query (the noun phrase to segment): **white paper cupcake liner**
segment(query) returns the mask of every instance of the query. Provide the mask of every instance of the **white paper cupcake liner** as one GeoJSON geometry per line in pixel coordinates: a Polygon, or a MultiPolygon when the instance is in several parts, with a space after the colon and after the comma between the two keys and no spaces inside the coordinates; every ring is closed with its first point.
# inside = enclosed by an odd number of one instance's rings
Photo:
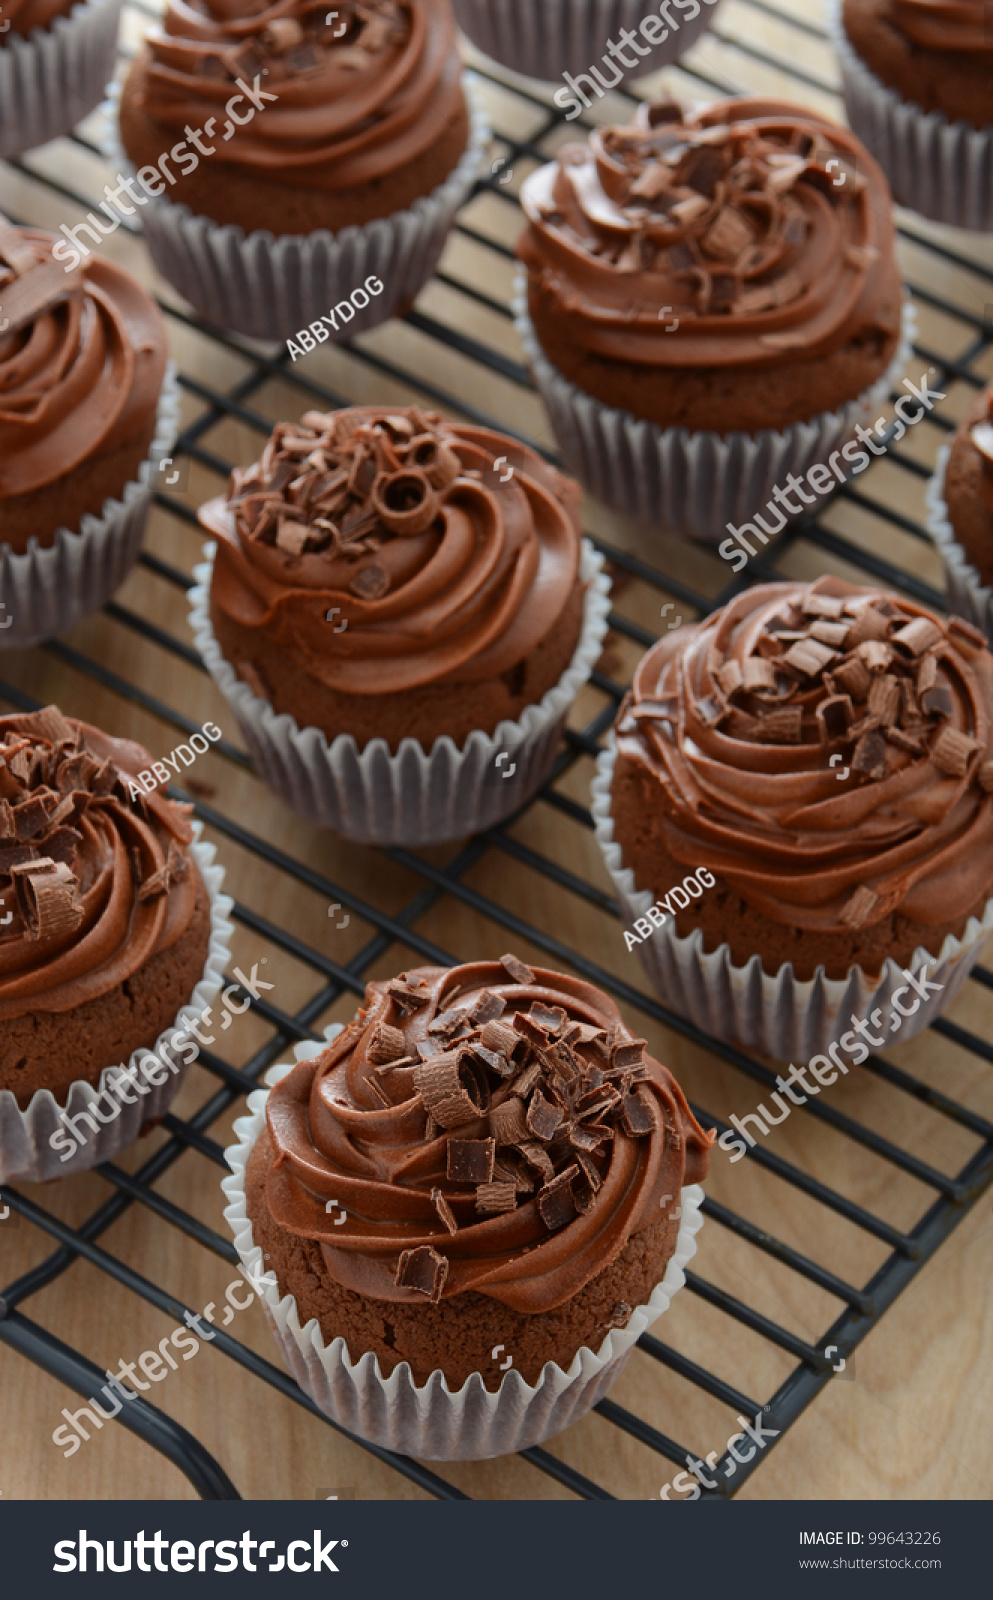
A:
{"type": "MultiPolygon", "coordinates": [[[[207,322],[262,340],[289,341],[364,286],[368,278],[377,277],[385,287],[362,308],[335,331],[327,321],[321,324],[331,343],[348,340],[406,310],[433,275],[457,213],[478,177],[489,168],[490,133],[476,81],[468,74],[464,80],[470,117],[470,141],[456,168],[442,184],[401,213],[333,233],[321,228],[308,235],[275,236],[263,228],[249,233],[231,223],[223,226],[177,202],[153,199],[139,211],[143,235],[156,268],[207,322]]],[[[127,171],[134,171],[118,142],[117,119],[120,85],[109,84],[104,111],[104,150],[109,160],[127,171]]]]}
{"type": "Polygon", "coordinates": [[[525,274],[519,270],[514,301],[515,323],[566,467],[590,493],[605,504],[656,529],[715,544],[727,537],[729,521],[737,527],[764,511],[774,489],[794,473],[802,477],[811,465],[827,463],[830,454],[853,436],[856,424],[873,422],[911,354],[916,319],[909,301],[904,302],[902,334],[897,352],[886,372],[863,394],[842,407],[781,431],[764,429],[757,434],[666,428],[609,406],[581,390],[552,365],[542,351],[528,313],[525,274]]]}
{"type": "Polygon", "coordinates": [[[8,543],[0,544],[0,600],[4,606],[0,628],[0,648],[24,647],[65,632],[100,609],[125,579],[138,558],[160,463],[172,449],[180,424],[180,393],[173,364],[168,364],[158,406],[156,434],[136,479],[127,485],[119,499],[106,499],[100,516],[84,513],[78,530],[59,529],[52,544],[42,548],[33,536],[25,552],[16,554],[8,543]]]}
{"type": "MultiPolygon", "coordinates": [[[[512,71],[548,82],[589,71],[592,63],[611,81],[616,71],[622,72],[622,81],[650,73],[683,56],[709,27],[719,0],[703,0],[693,20],[677,17],[678,29],[670,27],[669,37],[652,47],[638,31],[641,20],[654,13],[644,0],[453,0],[453,10],[461,29],[477,48],[512,71]],[[609,73],[601,60],[611,41],[619,43],[622,29],[635,31],[641,48],[649,52],[630,70],[608,54],[609,73]]],[[[596,87],[582,85],[589,101],[597,103],[596,87]]]]}
{"type": "Polygon", "coordinates": [[[993,587],[983,584],[979,571],[970,561],[965,549],[958,542],[949,517],[944,495],[945,475],[952,445],[946,443],[939,452],[935,472],[927,486],[928,530],[938,549],[945,567],[946,591],[949,609],[977,627],[993,642],[993,587]]]}
{"type": "Polygon", "coordinates": [[[0,158],[9,158],[35,148],[69,131],[102,101],[106,82],[115,69],[121,0],[80,0],[67,16],[56,17],[48,29],[35,29],[26,39],[9,31],[0,42],[0,158]]]}
{"type": "Polygon", "coordinates": [[[993,231],[993,92],[990,98],[991,125],[981,130],[964,121],[952,122],[938,110],[928,113],[881,82],[855,52],[842,26],[840,6],[831,5],[831,29],[841,68],[843,96],[849,124],[883,169],[896,202],[932,220],[960,228],[982,232],[993,231]]]}
{"type": "MultiPolygon", "coordinates": [[[[101,1073],[98,1090],[85,1080],[73,1081],[65,1104],[60,1106],[49,1089],[38,1089],[23,1112],[11,1090],[0,1090],[0,1181],[42,1182],[79,1173],[113,1158],[135,1142],[143,1125],[165,1116],[189,1069],[183,1064],[158,1087],[144,1081],[149,1092],[130,1105],[113,1092],[119,1065],[115,1062],[101,1073]],[[88,1142],[65,1161],[49,1141],[63,1125],[60,1114],[64,1111],[75,1117],[104,1095],[119,1102],[122,1109],[114,1120],[104,1124],[95,1112],[90,1115],[100,1126],[96,1132],[85,1122],[88,1142]]],[[[127,1065],[140,1071],[140,1062],[146,1055],[155,1054],[189,1013],[195,1019],[213,1002],[223,986],[234,928],[229,918],[234,901],[222,891],[224,869],[215,863],[215,846],[200,842],[202,823],[195,822],[191,855],[201,875],[211,903],[210,948],[202,977],[172,1024],[162,1032],[153,1047],[134,1050],[127,1065]]]]}
{"type": "MultiPolygon", "coordinates": [[[[511,1453],[542,1443],[587,1413],[614,1382],[640,1335],[661,1316],[685,1281],[684,1269],[696,1251],[696,1236],[703,1224],[701,1186],[684,1186],[679,1197],[682,1211],[675,1252],[661,1281],[646,1304],[636,1308],[624,1328],[611,1331],[597,1352],[581,1347],[567,1370],[549,1361],[533,1386],[511,1368],[495,1393],[487,1390],[481,1375],[474,1373],[453,1393],[441,1369],[432,1373],[425,1384],[417,1386],[406,1361],[384,1379],[375,1353],[367,1352],[354,1362],[341,1336],[326,1345],[316,1318],[301,1327],[295,1297],[280,1294],[273,1273],[264,1274],[263,1252],[254,1242],[245,1196],[245,1170],[251,1150],[264,1126],[268,1091],[258,1090],[247,1098],[249,1114],[233,1124],[239,1142],[224,1153],[233,1173],[221,1185],[230,1203],[224,1212],[251,1283],[262,1283],[264,1310],[287,1366],[308,1396],[339,1425],[377,1445],[421,1459],[480,1460],[511,1453]]],[[[310,1041],[295,1047],[296,1061],[319,1055],[326,1045],[310,1041]]],[[[265,1080],[272,1087],[293,1069],[291,1064],[271,1068],[265,1080]]],[[[328,1043],[342,1030],[338,1024],[325,1030],[328,1043]]]]}
{"type": "MultiPolygon", "coordinates": [[[[636,946],[646,974],[667,1005],[705,1033],[784,1062],[806,1063],[851,1029],[853,1019],[869,1019],[876,1008],[883,1010],[885,1029],[899,1012],[892,1004],[893,990],[907,987],[903,968],[889,958],[879,979],[866,976],[860,967],[852,968],[845,979],[828,979],[821,966],[812,980],[797,980],[791,964],[784,964],[774,977],[765,972],[758,953],[744,966],[734,966],[726,943],[708,955],[700,928],[687,938],[678,937],[672,917],[636,946]]],[[[961,940],[947,935],[937,955],[918,946],[908,967],[943,988],[919,1001],[918,1009],[887,1035],[887,1044],[905,1041],[930,1025],[961,989],[993,928],[993,898],[986,905],[982,920],[970,918],[961,940]]],[[[637,889],[633,871],[624,866],[621,848],[615,841],[610,805],[615,749],[613,737],[600,755],[592,788],[592,810],[597,838],[616,889],[619,908],[628,928],[655,902],[653,893],[637,889]]]]}
{"type": "Polygon", "coordinates": [[[603,561],[586,539],[582,542],[581,575],[586,587],[582,633],[571,663],[559,682],[515,721],[502,721],[491,735],[476,729],[460,749],[448,735],[436,740],[429,753],[414,739],[404,738],[395,756],[384,739],[373,739],[360,750],[352,735],[340,735],[330,743],[317,727],[301,728],[290,714],[276,714],[269,703],[255,695],[224,658],[209,619],[209,593],[215,544],[204,545],[206,563],[193,570],[197,586],[189,592],[194,640],[213,678],[230,703],[260,775],[292,810],[349,838],[366,843],[415,846],[454,840],[494,825],[516,812],[543,783],[554,761],[567,712],[599,659],[608,624],[610,580],[602,572],[603,561]],[[497,757],[505,752],[510,756],[497,765],[497,757]]]}

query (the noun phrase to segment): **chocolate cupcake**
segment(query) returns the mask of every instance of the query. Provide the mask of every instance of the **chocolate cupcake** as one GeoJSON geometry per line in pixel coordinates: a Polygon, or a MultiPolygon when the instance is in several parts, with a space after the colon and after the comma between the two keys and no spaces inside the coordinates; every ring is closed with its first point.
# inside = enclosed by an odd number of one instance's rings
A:
{"type": "Polygon", "coordinates": [[[0,158],[11,158],[68,132],[99,104],[115,68],[121,0],[4,0],[0,25],[0,158]]]}
{"type": "Polygon", "coordinates": [[[987,0],[846,0],[835,8],[835,29],[846,109],[851,125],[878,159],[898,202],[936,221],[983,232],[993,229],[993,25],[987,0]]]}
{"type": "Polygon", "coordinates": [[[973,622],[993,641],[993,385],[980,395],[959,427],[951,444],[941,448],[934,477],[928,486],[929,528],[945,563],[947,593],[950,606],[973,622]]]}
{"type": "Polygon", "coordinates": [[[118,740],[49,706],[35,714],[0,716],[0,1178],[39,1181],[89,1168],[116,1155],[169,1108],[192,1056],[167,1033],[186,1004],[198,1012],[218,993],[227,957],[229,899],[219,893],[222,874],[183,807],[133,782],[152,762],[140,745],[118,740]]]}
{"type": "Polygon", "coordinates": [[[293,809],[352,837],[386,843],[422,843],[458,837],[513,813],[543,781],[554,758],[565,713],[595,664],[605,635],[608,584],[578,528],[578,490],[533,452],[502,435],[418,411],[379,406],[305,415],[299,424],[278,424],[258,464],[234,471],[228,493],[200,508],[201,523],[218,540],[191,596],[193,630],[204,659],[235,711],[260,771],[293,809]],[[513,758],[505,775],[496,763],[499,751],[513,758]]]}
{"type": "Polygon", "coordinates": [[[712,23],[719,0],[663,0],[656,15],[638,0],[510,0],[452,0],[458,25],[477,48],[509,69],[536,79],[565,82],[552,98],[571,121],[626,79],[652,73],[685,55],[712,23]]]}
{"type": "Polygon", "coordinates": [[[249,1097],[251,1116],[236,1124],[240,1145],[229,1151],[228,1216],[245,1267],[270,1263],[269,1315],[284,1356],[308,1394],[337,1421],[377,1443],[421,1457],[482,1458],[525,1447],[558,1432],[597,1402],[643,1329],[666,1308],[693,1251],[710,1143],[671,1076],[627,1029],[611,1000],[588,984],[505,957],[501,961],[415,971],[367,987],[364,1009],[326,1048],[305,1046],[297,1066],[274,1071],[272,1091],[249,1097]]]}
{"type": "Polygon", "coordinates": [[[336,13],[312,0],[284,0],[247,14],[223,0],[195,8],[184,0],[171,0],[161,28],[153,29],[125,84],[120,102],[120,136],[137,176],[143,228],[156,266],[206,318],[260,338],[328,340],[378,324],[410,304],[431,275],[454,217],[481,165],[486,137],[480,117],[467,104],[449,0],[346,0],[336,13]]]}
{"type": "Polygon", "coordinates": [[[956,617],[946,623],[910,600],[825,578],[811,585],[784,583],[752,587],[702,623],[671,632],[645,655],[616,722],[616,749],[604,758],[595,789],[598,832],[629,923],[626,939],[670,1004],[709,1030],[786,1059],[806,1058],[885,1002],[911,971],[927,972],[928,994],[903,1027],[903,1039],[931,1021],[963,983],[993,922],[993,659],[978,629],[956,617]],[[701,868],[716,884],[674,893],[686,873],[701,868]]]}
{"type": "Polygon", "coordinates": [[[68,270],[62,260],[66,242],[42,230],[14,227],[0,215],[0,552],[0,595],[6,612],[0,645],[25,645],[65,630],[100,607],[119,586],[137,559],[152,491],[150,481],[174,437],[179,395],[167,371],[164,322],[153,300],[125,270],[95,255],[68,270]]]}
{"type": "Polygon", "coordinates": [[[529,222],[518,249],[527,271],[527,303],[519,302],[519,326],[565,460],[591,491],[616,508],[668,529],[712,540],[752,514],[787,475],[821,462],[875,411],[900,348],[902,296],[887,189],[880,170],[851,134],[798,107],[757,100],[728,100],[691,113],[668,101],[641,106],[631,126],[599,129],[586,144],[569,144],[524,182],[521,198],[529,222]]]}

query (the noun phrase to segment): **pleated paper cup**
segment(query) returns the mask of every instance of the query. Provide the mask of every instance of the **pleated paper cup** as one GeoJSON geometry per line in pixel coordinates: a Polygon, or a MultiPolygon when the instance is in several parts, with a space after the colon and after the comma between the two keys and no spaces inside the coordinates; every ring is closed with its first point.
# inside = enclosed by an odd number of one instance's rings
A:
{"type": "MultiPolygon", "coordinates": [[[[774,977],[767,974],[757,953],[743,966],[735,966],[727,943],[708,954],[699,927],[686,939],[676,933],[674,919],[668,918],[636,947],[647,977],[667,1005],[705,1033],[735,1046],[742,1046],[783,1062],[806,1062],[829,1049],[860,1019],[870,1019],[875,1009],[883,1009],[887,1044],[902,1042],[928,1027],[960,991],[993,928],[993,898],[987,903],[982,919],[970,918],[961,939],[948,935],[936,955],[918,946],[908,967],[942,989],[919,1000],[917,1011],[906,1017],[892,1003],[893,991],[907,987],[905,970],[888,958],[878,979],[854,966],[844,979],[828,979],[820,966],[812,980],[796,979],[791,963],[782,965],[774,977]]],[[[592,787],[592,811],[597,837],[616,890],[619,910],[628,928],[656,902],[653,892],[640,890],[615,838],[610,806],[616,752],[612,735],[607,749],[600,754],[592,787]]]]}
{"type": "Polygon", "coordinates": [[[209,621],[209,595],[215,543],[204,545],[205,563],[194,570],[196,585],[190,592],[191,624],[198,651],[235,714],[259,774],[295,813],[364,844],[419,846],[458,839],[501,822],[521,808],[546,779],[555,759],[568,711],[599,659],[608,624],[610,582],[603,572],[603,561],[587,540],[582,541],[581,575],[586,585],[582,633],[572,660],[560,681],[515,721],[502,721],[493,733],[474,731],[460,749],[448,735],[438,738],[427,753],[419,742],[405,737],[394,756],[384,738],[371,740],[361,750],[352,735],[339,735],[329,744],[321,729],[300,727],[289,713],[278,714],[249,688],[223,656],[209,621]]]}
{"type": "Polygon", "coordinates": [[[990,98],[991,125],[979,130],[963,120],[952,122],[941,111],[926,112],[881,82],[855,52],[842,26],[840,7],[833,6],[832,32],[841,70],[843,95],[849,124],[882,167],[896,202],[934,221],[973,231],[993,231],[993,89],[990,98]]]}
{"type": "Polygon", "coordinates": [[[3,607],[0,625],[0,648],[24,647],[61,634],[100,609],[126,579],[138,558],[160,464],[171,452],[179,429],[180,393],[172,363],[168,364],[159,402],[155,437],[136,478],[125,487],[119,499],[106,499],[100,516],[84,513],[77,530],[59,529],[52,544],[43,546],[32,536],[24,553],[15,553],[8,543],[0,544],[0,597],[3,607]]]}
{"type": "MultiPolygon", "coordinates": [[[[232,1173],[221,1185],[229,1203],[224,1213],[250,1282],[261,1285],[265,1314],[288,1369],[315,1404],[338,1425],[374,1444],[421,1459],[483,1460],[539,1445],[581,1418],[600,1400],[618,1376],[638,1338],[667,1310],[672,1298],[685,1282],[684,1268],[696,1252],[696,1236],[703,1224],[701,1186],[685,1186],[680,1193],[681,1219],[675,1252],[647,1303],[636,1308],[624,1328],[612,1330],[597,1352],[582,1346],[566,1371],[550,1360],[533,1386],[511,1368],[495,1393],[487,1390],[481,1374],[475,1373],[454,1393],[440,1368],[418,1386],[406,1361],[384,1378],[376,1354],[368,1351],[353,1358],[341,1336],[326,1344],[316,1318],[301,1326],[295,1297],[280,1294],[273,1272],[265,1273],[262,1249],[255,1244],[246,1205],[245,1171],[252,1148],[265,1125],[266,1089],[248,1096],[248,1114],[233,1124],[238,1143],[224,1152],[232,1173]]],[[[297,1062],[321,1054],[326,1045],[310,1042],[294,1047],[297,1062]]],[[[292,1064],[271,1068],[265,1080],[272,1087],[293,1070],[292,1064]]],[[[328,1043],[342,1030],[336,1025],[325,1030],[328,1043]]]]}
{"type": "MultiPolygon", "coordinates": [[[[115,1157],[137,1140],[143,1126],[163,1118],[174,1100],[189,1068],[184,1063],[159,1086],[147,1084],[148,1092],[129,1105],[113,1090],[120,1064],[114,1063],[101,1073],[98,1090],[85,1080],[73,1081],[64,1105],[59,1104],[49,1089],[38,1089],[23,1112],[11,1090],[0,1090],[0,1181],[43,1182],[80,1173],[115,1157]],[[87,1142],[64,1161],[50,1143],[51,1137],[63,1127],[62,1112],[74,1117],[89,1112],[87,1142]],[[120,1113],[110,1122],[89,1107],[103,1100],[120,1104],[120,1113]]],[[[167,1045],[172,1032],[183,1025],[187,1014],[196,1020],[220,993],[231,954],[230,941],[235,930],[229,919],[234,902],[222,890],[224,869],[215,863],[215,846],[201,842],[202,824],[195,822],[191,855],[201,875],[210,900],[211,918],[209,949],[202,977],[172,1024],[162,1032],[153,1047],[134,1050],[126,1066],[141,1075],[140,1061],[167,1045]]]]}
{"type": "Polygon", "coordinates": [[[68,132],[102,102],[107,80],[114,73],[122,0],[80,0],[67,16],[56,17],[48,29],[35,29],[26,39],[9,31],[0,40],[0,158],[11,158],[68,132]]]}
{"type": "MultiPolygon", "coordinates": [[[[334,232],[321,228],[307,235],[276,236],[264,228],[247,233],[236,224],[221,225],[179,203],[158,197],[140,209],[141,230],[156,268],[204,319],[217,326],[265,341],[287,341],[317,321],[331,343],[347,340],[405,311],[432,277],[458,211],[468,197],[477,178],[489,168],[490,133],[477,86],[469,75],[465,81],[470,117],[470,137],[466,151],[447,180],[403,212],[334,232]],[[355,316],[335,330],[320,318],[347,301],[355,316]],[[369,305],[356,310],[349,297],[358,289],[369,294],[369,305]],[[381,281],[383,289],[374,295],[364,289],[369,277],[381,281]]],[[[110,161],[134,172],[118,141],[117,121],[120,87],[111,83],[104,111],[104,151],[110,161]]]]}
{"type": "Polygon", "coordinates": [[[737,527],[765,508],[774,488],[792,473],[802,477],[810,466],[824,462],[853,435],[857,424],[872,422],[903,370],[912,348],[915,318],[909,301],[904,304],[902,334],[897,354],[885,373],[864,393],[842,407],[782,430],[763,430],[756,434],[666,428],[609,406],[582,391],[551,364],[540,347],[527,309],[526,280],[521,270],[514,301],[515,323],[566,467],[592,495],[610,507],[657,529],[713,544],[725,538],[729,521],[737,527]]]}
{"type": "Polygon", "coordinates": [[[941,556],[945,569],[946,591],[949,610],[975,625],[993,643],[993,587],[983,583],[979,571],[971,562],[964,548],[958,541],[949,517],[944,495],[945,476],[952,446],[944,444],[939,452],[935,472],[927,486],[928,530],[941,556]]]}
{"type": "MultiPolygon", "coordinates": [[[[677,27],[670,25],[668,38],[650,47],[638,30],[641,22],[653,9],[642,0],[453,0],[453,10],[461,29],[477,48],[510,70],[550,83],[568,74],[590,74],[591,63],[604,72],[603,56],[607,54],[611,78],[619,71],[623,80],[652,73],[683,56],[709,27],[719,0],[703,0],[693,20],[676,17],[677,27]],[[610,41],[618,42],[623,29],[635,32],[641,49],[647,52],[630,70],[606,52],[610,41]]],[[[589,100],[596,104],[596,83],[588,81],[583,88],[589,100]]]]}

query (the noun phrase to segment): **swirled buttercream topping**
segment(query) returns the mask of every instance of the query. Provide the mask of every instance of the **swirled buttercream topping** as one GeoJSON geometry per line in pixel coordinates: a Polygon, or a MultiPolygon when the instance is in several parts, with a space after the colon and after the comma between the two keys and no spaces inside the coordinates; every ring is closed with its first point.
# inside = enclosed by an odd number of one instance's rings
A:
{"type": "Polygon", "coordinates": [[[988,510],[993,514],[993,386],[986,392],[986,415],[970,429],[971,440],[983,459],[983,469],[981,481],[983,497],[988,510]]]}
{"type": "Polygon", "coordinates": [[[0,327],[7,326],[0,334],[0,543],[3,535],[3,497],[24,494],[46,485],[135,435],[154,409],[165,372],[165,334],[161,316],[150,296],[122,268],[94,256],[70,272],[51,257],[55,236],[32,228],[15,228],[0,215],[0,327]]]}
{"type": "Polygon", "coordinates": [[[47,29],[57,17],[68,15],[77,0],[5,0],[1,8],[3,21],[10,23],[10,29],[0,33],[0,48],[14,35],[27,38],[35,29],[47,29]]]}
{"type": "Polygon", "coordinates": [[[267,1180],[267,1202],[274,1220],[289,1232],[319,1241],[328,1272],[338,1283],[379,1300],[438,1301],[473,1289],[525,1313],[541,1313],[565,1302],[615,1259],[631,1236],[660,1218],[660,1201],[705,1176],[711,1138],[699,1128],[673,1078],[628,1031],[610,1000],[589,984],[505,957],[499,962],[414,970],[397,981],[369,984],[364,1009],[320,1057],[299,1064],[269,1095],[267,1117],[276,1160],[267,1180]]]}
{"type": "Polygon", "coordinates": [[[859,589],[828,577],[812,585],[770,584],[750,589],[701,624],[671,633],[644,657],[616,725],[619,757],[647,767],[659,783],[659,825],[666,848],[675,859],[711,869],[760,912],[788,926],[835,931],[861,929],[896,911],[923,924],[944,924],[970,912],[993,873],[993,659],[980,632],[956,617],[945,623],[904,597],[859,589]]]}
{"type": "Polygon", "coordinates": [[[993,58],[993,33],[987,0],[893,0],[894,14],[899,27],[914,43],[931,52],[958,52],[973,55],[978,53],[993,58]]]}
{"type": "Polygon", "coordinates": [[[644,104],[630,126],[596,129],[588,144],[570,143],[522,185],[522,202],[530,224],[518,249],[532,277],[541,283],[582,347],[620,361],[691,367],[772,366],[790,351],[811,357],[834,349],[869,321],[892,273],[893,233],[886,181],[853,134],[790,105],[733,99],[692,114],[672,102],[644,104]]]}
{"type": "Polygon", "coordinates": [[[219,159],[253,169],[283,184],[336,191],[375,181],[415,159],[441,136],[461,98],[461,68],[455,45],[455,25],[447,0],[343,0],[336,11],[312,0],[278,0],[274,5],[171,0],[161,28],[151,30],[139,67],[146,114],[179,134],[198,124],[219,159]],[[237,113],[227,113],[227,103],[238,94],[238,80],[265,96],[253,121],[247,101],[237,113]]]}
{"type": "Polygon", "coordinates": [[[219,539],[211,591],[211,610],[280,643],[319,681],[349,693],[378,694],[433,682],[482,680],[498,675],[525,659],[554,626],[578,579],[580,542],[576,520],[578,490],[532,452],[489,430],[456,424],[412,408],[358,407],[335,413],[308,412],[299,424],[278,424],[258,464],[234,471],[228,493],[201,508],[201,523],[219,539]],[[327,614],[336,606],[340,620],[333,640],[327,614]]]}
{"type": "Polygon", "coordinates": [[[192,839],[187,808],[151,793],[130,804],[127,777],[148,767],[150,759],[141,746],[115,739],[50,707],[36,713],[0,717],[0,1023],[34,1012],[63,1013],[115,990],[156,954],[175,945],[194,915],[197,887],[186,848],[192,839]]]}

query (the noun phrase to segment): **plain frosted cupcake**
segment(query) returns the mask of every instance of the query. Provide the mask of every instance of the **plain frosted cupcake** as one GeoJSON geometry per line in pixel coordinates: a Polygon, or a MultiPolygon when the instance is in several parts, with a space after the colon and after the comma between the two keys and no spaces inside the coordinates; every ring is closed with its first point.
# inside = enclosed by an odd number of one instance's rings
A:
{"type": "Polygon", "coordinates": [[[217,541],[207,593],[193,595],[197,641],[235,708],[261,769],[295,808],[357,837],[375,837],[380,806],[394,819],[383,825],[457,838],[485,815],[513,810],[548,771],[565,711],[596,660],[605,627],[606,600],[592,555],[581,548],[577,488],[535,454],[504,436],[408,408],[358,407],[277,425],[258,464],[234,472],[228,493],[201,508],[201,523],[217,541]],[[494,763],[499,749],[513,753],[513,771],[505,779],[494,763]]]}
{"type": "Polygon", "coordinates": [[[69,267],[63,264],[68,241],[34,228],[16,228],[0,215],[0,299],[6,331],[0,334],[0,592],[11,626],[0,631],[0,645],[21,645],[63,630],[104,603],[137,559],[151,493],[149,479],[174,437],[176,388],[167,375],[164,320],[150,295],[122,268],[95,254],[69,267]]]}
{"type": "Polygon", "coordinates": [[[5,0],[0,27],[0,158],[11,158],[68,132],[98,105],[115,67],[121,0],[5,0]]]}
{"type": "Polygon", "coordinates": [[[846,108],[850,123],[882,165],[897,201],[935,220],[983,232],[993,227],[993,27],[985,0],[844,0],[836,28],[846,108]]]}
{"type": "Polygon", "coordinates": [[[683,973],[666,999],[683,1010],[694,985],[710,991],[709,1028],[769,1047],[768,1027],[803,1038],[806,1016],[814,1035],[847,1021],[852,997],[865,1016],[907,968],[926,964],[937,985],[905,1033],[914,1031],[952,996],[974,960],[993,915],[993,660],[979,631],[957,618],[945,623],[908,599],[825,578],[812,585],[772,584],[749,589],[705,621],[667,634],[642,660],[616,724],[616,753],[597,793],[600,836],[631,915],[630,949],[636,943],[655,979],[670,961],[683,973]],[[656,910],[647,922],[633,888],[658,905],[689,871],[703,867],[717,886],[683,894],[671,916],[656,910]]]}
{"type": "Polygon", "coordinates": [[[746,520],[790,471],[823,461],[877,400],[901,342],[902,296],[888,193],[881,172],[851,134],[798,107],[758,100],[730,100],[691,113],[668,101],[642,106],[631,126],[597,129],[586,144],[568,144],[522,185],[528,225],[518,248],[528,276],[520,327],[565,460],[588,488],[615,507],[675,530],[716,539],[729,519],[746,520]]]}
{"type": "Polygon", "coordinates": [[[479,49],[511,70],[545,81],[566,80],[553,98],[571,120],[624,80],[653,72],[684,55],[711,24],[719,0],[664,0],[652,10],[641,0],[494,0],[452,0],[456,18],[464,33],[479,49]]]}
{"type": "Polygon", "coordinates": [[[37,713],[0,718],[0,1175],[40,1179],[94,1165],[132,1142],[140,1128],[165,1114],[190,1056],[165,1053],[145,1087],[117,1092],[115,1075],[138,1053],[152,1052],[184,1004],[216,994],[227,951],[222,937],[231,931],[218,898],[219,876],[189,820],[189,809],[131,782],[152,763],[141,747],[64,716],[52,705],[37,713]]]}
{"type": "Polygon", "coordinates": [[[989,639],[993,639],[993,386],[978,396],[972,408],[960,424],[950,445],[943,447],[928,493],[930,513],[928,526],[945,562],[947,591],[950,605],[980,627],[989,639]]]}
{"type": "Polygon", "coordinates": [[[120,100],[120,141],[152,203],[142,199],[144,228],[155,263],[206,317],[261,337],[289,338],[315,320],[326,338],[333,330],[320,319],[377,274],[381,281],[349,332],[381,322],[412,300],[431,273],[458,204],[465,198],[481,154],[482,130],[471,125],[449,0],[386,0],[330,12],[305,0],[283,0],[255,13],[171,0],[161,27],[153,29],[126,80],[120,100]]]}
{"type": "Polygon", "coordinates": [[[680,1240],[680,1192],[691,1186],[686,1211],[695,1210],[711,1147],[671,1076],[629,1031],[610,999],[588,984],[505,957],[501,961],[412,971],[368,986],[363,1009],[326,1049],[301,1062],[253,1105],[254,1123],[238,1125],[242,1143],[225,1186],[243,1260],[261,1250],[277,1283],[270,1301],[282,1348],[310,1394],[339,1421],[378,1441],[418,1454],[486,1457],[554,1433],[595,1403],[651,1314],[678,1284],[668,1272],[680,1240]]]}

